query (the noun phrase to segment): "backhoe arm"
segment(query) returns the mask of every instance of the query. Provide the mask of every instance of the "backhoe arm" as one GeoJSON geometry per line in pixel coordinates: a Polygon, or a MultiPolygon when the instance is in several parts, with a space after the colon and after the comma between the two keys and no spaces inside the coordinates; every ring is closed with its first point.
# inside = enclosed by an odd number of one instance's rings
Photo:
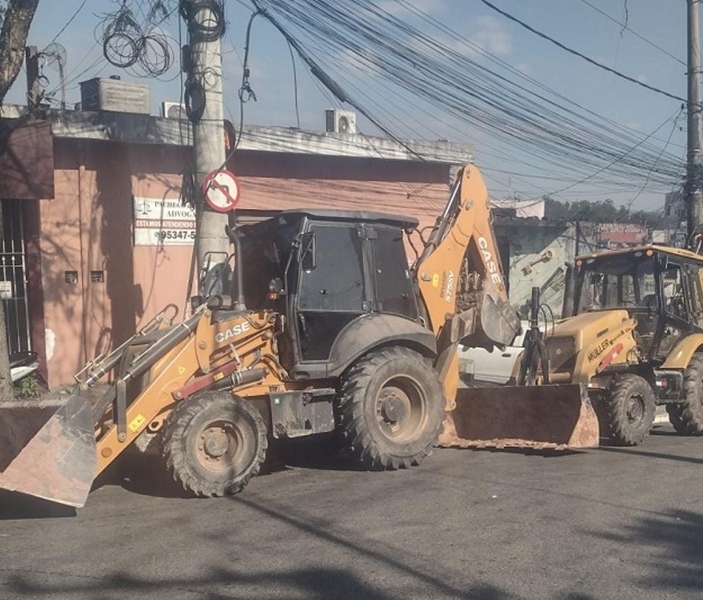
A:
{"type": "Polygon", "coordinates": [[[421,296],[425,305],[430,326],[437,336],[439,355],[436,366],[443,381],[446,396],[451,406],[458,384],[458,359],[456,350],[460,342],[478,346],[508,345],[512,342],[521,327],[515,310],[509,304],[502,271],[500,258],[493,230],[487,189],[479,171],[474,165],[467,165],[458,172],[449,200],[415,266],[415,272],[421,296]],[[468,260],[467,278],[461,279],[465,256],[468,260]],[[468,287],[461,296],[461,302],[457,302],[460,285],[468,287]]]}

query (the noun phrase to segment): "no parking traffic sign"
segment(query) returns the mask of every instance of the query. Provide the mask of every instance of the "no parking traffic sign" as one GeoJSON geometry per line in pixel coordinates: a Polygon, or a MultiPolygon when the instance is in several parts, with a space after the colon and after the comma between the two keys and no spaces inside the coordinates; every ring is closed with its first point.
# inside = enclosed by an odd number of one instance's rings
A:
{"type": "Polygon", "coordinates": [[[240,185],[235,175],[229,171],[224,169],[211,172],[208,174],[203,182],[202,189],[204,197],[209,207],[213,210],[217,212],[225,213],[233,210],[238,202],[240,194],[240,185]]]}

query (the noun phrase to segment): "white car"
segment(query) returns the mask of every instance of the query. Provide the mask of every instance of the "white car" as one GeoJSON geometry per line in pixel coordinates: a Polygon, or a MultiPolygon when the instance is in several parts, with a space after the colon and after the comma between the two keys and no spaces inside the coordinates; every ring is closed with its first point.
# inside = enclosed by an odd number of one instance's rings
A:
{"type": "Polygon", "coordinates": [[[461,377],[465,381],[485,382],[495,384],[505,384],[509,381],[517,361],[523,350],[523,343],[524,337],[530,326],[528,321],[522,321],[522,333],[517,336],[512,345],[506,347],[502,350],[495,348],[490,352],[482,348],[471,348],[459,345],[459,366],[461,377]]]}

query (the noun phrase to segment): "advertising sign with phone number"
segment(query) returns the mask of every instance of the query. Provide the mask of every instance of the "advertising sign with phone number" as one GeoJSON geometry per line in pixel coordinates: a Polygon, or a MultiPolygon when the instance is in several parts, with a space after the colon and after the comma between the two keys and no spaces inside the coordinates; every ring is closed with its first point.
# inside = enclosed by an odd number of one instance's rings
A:
{"type": "Polygon", "coordinates": [[[194,245],[196,233],[196,223],[195,212],[188,207],[182,205],[179,200],[175,200],[135,197],[134,196],[134,246],[194,245]]]}

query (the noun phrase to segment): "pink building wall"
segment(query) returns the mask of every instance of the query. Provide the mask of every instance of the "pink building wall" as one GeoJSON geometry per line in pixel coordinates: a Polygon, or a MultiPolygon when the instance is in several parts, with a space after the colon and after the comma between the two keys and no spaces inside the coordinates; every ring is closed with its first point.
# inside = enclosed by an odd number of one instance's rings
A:
{"type": "MultiPolygon", "coordinates": [[[[132,246],[133,197],[179,199],[182,168],[188,157],[188,148],[55,139],[55,199],[40,202],[40,243],[47,369],[50,386],[67,385],[86,361],[124,341],[168,303],[174,303],[183,311],[192,257],[192,246],[132,246]],[[67,272],[76,272],[76,282],[66,280],[67,272]],[[94,281],[102,272],[103,282],[94,281]]],[[[240,152],[231,167],[238,175],[242,185],[240,208],[283,209],[304,207],[351,208],[414,215],[422,221],[421,227],[431,225],[447,199],[448,165],[305,155],[285,155],[261,152],[240,152]]]]}

